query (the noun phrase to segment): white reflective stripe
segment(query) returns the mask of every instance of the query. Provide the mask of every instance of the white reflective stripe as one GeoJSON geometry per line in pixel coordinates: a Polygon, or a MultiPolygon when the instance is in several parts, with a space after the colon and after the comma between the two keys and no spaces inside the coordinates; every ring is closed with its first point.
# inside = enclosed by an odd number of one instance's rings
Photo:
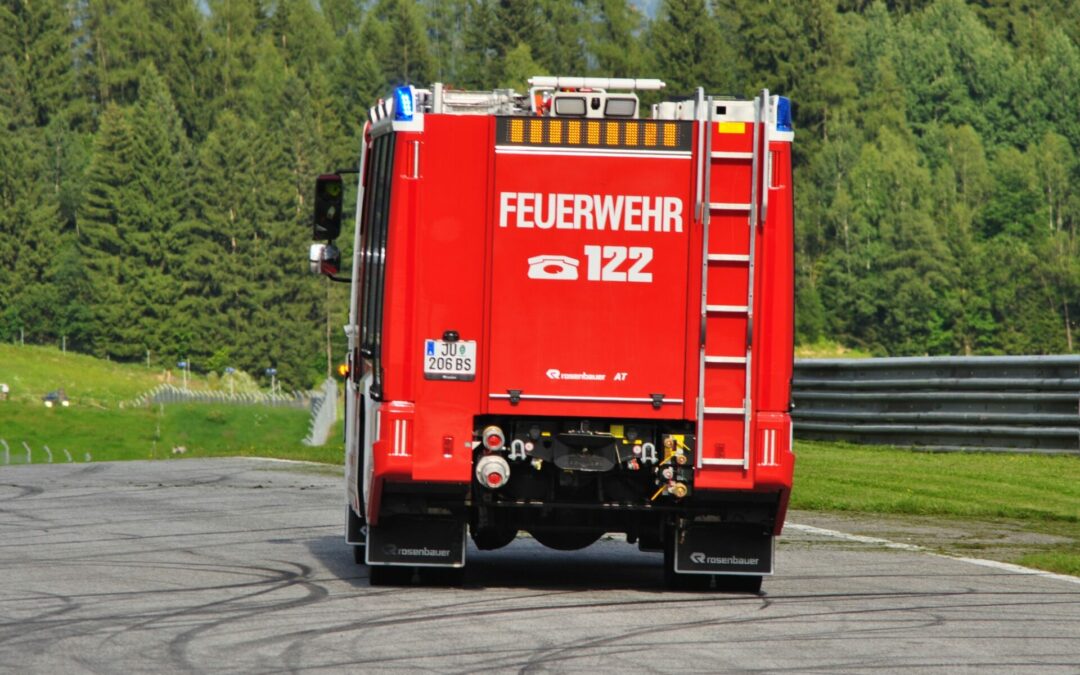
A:
{"type": "Polygon", "coordinates": [[[407,435],[407,420],[396,420],[394,423],[395,427],[394,432],[393,449],[392,456],[408,456],[407,435]]]}
{"type": "Polygon", "coordinates": [[[762,466],[777,466],[776,445],[776,429],[764,429],[762,433],[762,466]]]}
{"type": "Polygon", "coordinates": [[[703,466],[743,466],[743,459],[703,458],[701,462],[703,466]]]}
{"type": "MultiPolygon", "coordinates": [[[[742,407],[704,407],[704,413],[707,414],[730,415],[743,415],[746,409],[742,407]]],[[[739,460],[741,464],[743,460],[739,460]]]]}
{"type": "Polygon", "coordinates": [[[706,312],[723,313],[746,313],[748,310],[748,306],[742,305],[706,305],[706,312]]]}
{"type": "MultiPolygon", "coordinates": [[[[615,397],[577,396],[551,395],[538,394],[523,394],[517,397],[522,400],[542,400],[567,401],[613,402],[648,403],[653,403],[653,398],[615,397]]],[[[660,403],[667,404],[682,404],[684,399],[668,398],[663,398],[660,403]]],[[[509,399],[512,397],[508,394],[492,393],[489,396],[494,399],[509,399]]]]}
{"type": "Polygon", "coordinates": [[[740,152],[718,151],[713,151],[710,156],[714,159],[753,159],[753,152],[740,152]]]}
{"type": "Polygon", "coordinates": [[[705,362],[713,364],[745,364],[746,360],[746,356],[705,356],[705,362]]]}
{"type": "Polygon", "coordinates": [[[711,262],[749,262],[749,255],[745,254],[708,254],[707,259],[711,262]]]}
{"type": "Polygon", "coordinates": [[[518,146],[495,146],[496,154],[521,155],[551,155],[616,158],[622,157],[690,160],[692,152],[687,151],[658,152],[636,149],[596,149],[576,147],[548,146],[518,146]]]}
{"type": "Polygon", "coordinates": [[[709,204],[709,209],[714,210],[744,211],[748,211],[752,208],[750,203],[729,203],[715,202],[709,204]]]}

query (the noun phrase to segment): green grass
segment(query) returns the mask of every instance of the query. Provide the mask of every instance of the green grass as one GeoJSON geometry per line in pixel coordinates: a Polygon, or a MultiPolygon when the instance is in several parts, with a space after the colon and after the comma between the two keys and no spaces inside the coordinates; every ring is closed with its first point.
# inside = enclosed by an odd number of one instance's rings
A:
{"type": "Polygon", "coordinates": [[[1080,577],[1080,550],[1070,550],[1037,552],[1025,554],[1016,559],[1017,563],[1026,566],[1080,577]]]}
{"type": "Polygon", "coordinates": [[[63,387],[74,405],[108,406],[137,396],[162,382],[163,370],[150,370],[142,366],[118,364],[70,352],[64,353],[53,347],[23,346],[0,344],[0,382],[7,383],[11,389],[11,399],[15,401],[39,401],[49,391],[63,387]]]}
{"type": "Polygon", "coordinates": [[[871,352],[858,348],[850,348],[836,342],[827,340],[821,340],[817,342],[795,346],[795,357],[800,359],[807,358],[868,358],[872,356],[871,352]]]}
{"type": "MultiPolygon", "coordinates": [[[[31,447],[31,462],[47,462],[46,445],[53,452],[53,461],[66,461],[69,454],[74,461],[93,461],[236,455],[254,455],[341,463],[340,444],[333,440],[321,448],[310,448],[301,443],[308,430],[309,413],[305,409],[207,404],[176,404],[120,409],[119,403],[130,400],[164,382],[180,385],[179,373],[148,369],[143,365],[119,364],[49,347],[0,345],[0,380],[11,387],[10,401],[0,401],[0,437],[8,441],[12,463],[26,463],[25,443],[31,447]],[[72,406],[47,408],[40,401],[45,393],[63,387],[72,406]],[[184,453],[173,453],[173,448],[186,448],[184,453]]],[[[189,379],[188,388],[228,390],[229,384],[213,375],[205,377],[195,374],[189,379]]],[[[232,384],[240,391],[255,391],[255,382],[243,373],[236,375],[232,384]]]]}
{"type": "Polygon", "coordinates": [[[797,461],[792,506],[801,509],[966,517],[997,517],[1080,522],[1080,457],[1039,455],[975,453],[931,453],[854,445],[801,442],[796,445],[797,461]]]}
{"type": "Polygon", "coordinates": [[[1019,552],[1015,562],[1069,574],[1080,573],[1080,457],[1070,456],[976,453],[926,453],[886,447],[873,447],[836,443],[800,442],[796,444],[796,469],[791,508],[816,511],[924,516],[963,521],[994,521],[1031,531],[1069,538],[1072,543],[1046,546],[1019,552]]]}
{"type": "Polygon", "coordinates": [[[11,464],[26,462],[23,441],[31,447],[31,460],[35,463],[46,462],[45,445],[52,449],[54,461],[66,461],[65,448],[75,461],[85,461],[88,454],[93,461],[191,457],[256,455],[327,462],[341,462],[339,444],[332,442],[321,448],[309,448],[300,442],[307,433],[309,413],[304,409],[198,404],[179,404],[119,410],[73,406],[68,408],[46,408],[38,402],[0,402],[0,438],[5,438],[11,449],[11,464]],[[185,447],[185,453],[174,453],[173,448],[185,447]]]}
{"type": "MultiPolygon", "coordinates": [[[[26,346],[0,344],[0,382],[8,384],[11,389],[11,400],[40,402],[42,395],[62,387],[74,406],[114,407],[123,401],[128,401],[164,382],[181,387],[184,373],[175,369],[168,370],[158,365],[151,369],[142,364],[121,364],[71,352],[64,353],[54,347],[26,346]]],[[[192,372],[188,380],[188,388],[195,390],[211,390],[228,391],[230,383],[214,374],[207,376],[192,372]]],[[[236,391],[254,392],[258,390],[256,382],[246,373],[236,373],[231,383],[236,391]]]]}

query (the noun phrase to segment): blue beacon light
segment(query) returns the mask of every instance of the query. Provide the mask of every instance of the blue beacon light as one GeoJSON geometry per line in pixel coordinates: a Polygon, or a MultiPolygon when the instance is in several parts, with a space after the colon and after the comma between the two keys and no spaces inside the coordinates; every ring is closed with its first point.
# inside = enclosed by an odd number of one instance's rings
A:
{"type": "Polygon", "coordinates": [[[777,126],[776,124],[777,131],[791,132],[793,129],[790,98],[782,96],[778,96],[776,114],[777,126]]]}
{"type": "Polygon", "coordinates": [[[394,93],[395,98],[394,119],[401,121],[411,121],[415,112],[414,101],[414,90],[412,86],[404,86],[396,88],[394,93]]]}

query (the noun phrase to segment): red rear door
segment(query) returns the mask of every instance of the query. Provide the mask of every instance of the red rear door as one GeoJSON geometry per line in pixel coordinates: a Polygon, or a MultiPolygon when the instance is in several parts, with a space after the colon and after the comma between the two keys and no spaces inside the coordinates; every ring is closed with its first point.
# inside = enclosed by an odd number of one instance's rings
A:
{"type": "Polygon", "coordinates": [[[576,120],[499,118],[493,191],[488,386],[492,412],[584,416],[681,417],[685,391],[689,232],[692,219],[691,125],[675,122],[623,122],[576,120]],[[657,395],[664,397],[659,407],[652,404],[657,395]]]}

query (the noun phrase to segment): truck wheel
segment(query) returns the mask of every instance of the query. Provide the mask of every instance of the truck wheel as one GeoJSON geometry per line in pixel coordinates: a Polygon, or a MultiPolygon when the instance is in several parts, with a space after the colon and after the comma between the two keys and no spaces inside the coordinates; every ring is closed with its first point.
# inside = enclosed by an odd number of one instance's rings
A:
{"type": "Polygon", "coordinates": [[[517,535],[517,529],[513,528],[507,528],[485,527],[477,530],[472,534],[472,538],[478,549],[483,550],[492,550],[504,547],[513,542],[517,535]]]}
{"type": "Polygon", "coordinates": [[[373,565],[369,567],[369,584],[372,586],[405,586],[410,585],[415,569],[409,566],[373,565]]]}
{"type": "Polygon", "coordinates": [[[353,556],[355,564],[365,564],[366,540],[366,522],[364,518],[355,514],[350,506],[346,507],[347,515],[346,534],[349,541],[361,542],[353,546],[353,556]]]}
{"type": "Polygon", "coordinates": [[[761,575],[718,575],[715,577],[717,590],[723,592],[741,593],[760,594],[763,578],[761,575]]]}
{"type": "Polygon", "coordinates": [[[420,584],[425,586],[440,587],[459,587],[464,585],[465,573],[465,567],[460,567],[456,568],[450,567],[424,567],[418,569],[418,573],[420,584]]]}
{"type": "Polygon", "coordinates": [[[604,532],[555,532],[543,530],[529,531],[534,539],[546,547],[563,551],[570,551],[582,549],[594,543],[602,536],[604,532]]]}
{"type": "Polygon", "coordinates": [[[664,539],[664,557],[663,576],[665,589],[674,590],[700,591],[709,589],[713,575],[705,574],[682,574],[675,571],[675,543],[673,533],[669,533],[664,539]]]}

